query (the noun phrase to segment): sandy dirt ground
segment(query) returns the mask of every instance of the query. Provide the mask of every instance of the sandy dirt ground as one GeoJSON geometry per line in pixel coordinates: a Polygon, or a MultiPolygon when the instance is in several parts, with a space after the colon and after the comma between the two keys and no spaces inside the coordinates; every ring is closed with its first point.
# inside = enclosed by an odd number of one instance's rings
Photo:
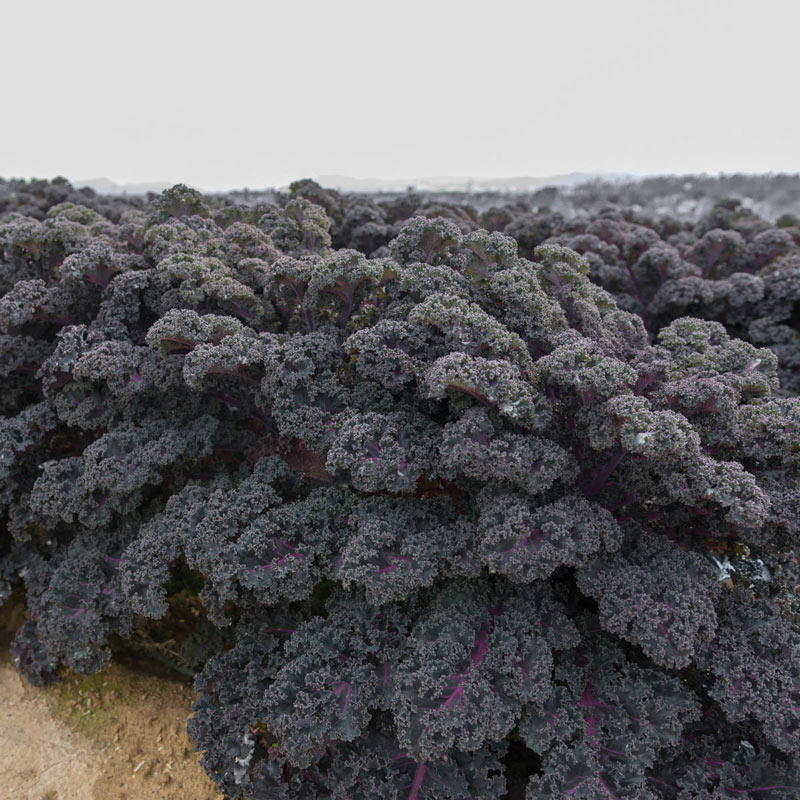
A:
{"type": "Polygon", "coordinates": [[[7,632],[21,620],[5,619],[3,641],[0,650],[0,800],[223,800],[198,763],[198,756],[184,729],[194,695],[191,686],[114,666],[88,677],[69,674],[59,685],[41,688],[30,686],[15,670],[8,655],[7,632]]]}

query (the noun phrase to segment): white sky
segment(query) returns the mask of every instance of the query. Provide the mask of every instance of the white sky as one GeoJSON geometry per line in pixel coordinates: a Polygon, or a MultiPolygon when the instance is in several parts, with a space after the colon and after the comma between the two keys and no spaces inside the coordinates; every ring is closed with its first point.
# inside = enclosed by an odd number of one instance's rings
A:
{"type": "Polygon", "coordinates": [[[11,0],[3,6],[0,57],[0,176],[13,177],[109,178],[117,182],[181,181],[207,189],[277,186],[301,177],[329,174],[403,179],[439,175],[504,177],[586,171],[652,173],[800,171],[800,3],[790,0],[494,0],[490,2],[309,0],[187,2],[172,0],[33,2],[11,0]]]}

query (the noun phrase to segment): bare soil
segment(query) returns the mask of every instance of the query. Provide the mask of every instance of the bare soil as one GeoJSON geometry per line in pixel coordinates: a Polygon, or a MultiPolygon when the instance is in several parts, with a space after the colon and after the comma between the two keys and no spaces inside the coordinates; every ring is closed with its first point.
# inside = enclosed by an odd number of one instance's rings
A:
{"type": "Polygon", "coordinates": [[[195,694],[187,684],[114,665],[90,677],[67,673],[61,683],[48,687],[33,687],[15,670],[8,653],[8,634],[20,624],[24,609],[4,610],[0,640],[0,800],[224,800],[198,763],[199,757],[186,733],[186,722],[195,694]]]}

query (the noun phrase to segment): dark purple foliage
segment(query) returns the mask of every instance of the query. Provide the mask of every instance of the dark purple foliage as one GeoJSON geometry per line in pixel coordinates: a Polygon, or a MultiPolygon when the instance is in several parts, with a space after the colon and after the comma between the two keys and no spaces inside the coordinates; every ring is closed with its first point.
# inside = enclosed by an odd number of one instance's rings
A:
{"type": "Polygon", "coordinates": [[[521,203],[485,211],[413,194],[388,200],[349,196],[300,180],[274,202],[239,205],[179,185],[147,201],[103,200],[57,182],[0,183],[0,603],[23,587],[29,615],[11,645],[15,664],[33,683],[55,682],[66,667],[89,674],[108,664],[112,646],[146,619],[163,619],[178,596],[193,596],[204,613],[189,641],[199,697],[188,726],[207,770],[227,796],[247,800],[700,800],[788,800],[800,784],[800,565],[800,405],[800,232],[790,219],[778,229],[734,202],[719,203],[695,223],[610,206],[576,218],[521,203]]]}

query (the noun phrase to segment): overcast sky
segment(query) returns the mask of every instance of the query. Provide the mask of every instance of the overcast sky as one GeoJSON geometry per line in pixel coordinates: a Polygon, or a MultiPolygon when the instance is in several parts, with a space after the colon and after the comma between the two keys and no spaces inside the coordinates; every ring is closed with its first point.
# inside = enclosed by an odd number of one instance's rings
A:
{"type": "Polygon", "coordinates": [[[537,176],[579,171],[663,173],[800,171],[800,57],[798,51],[800,4],[784,0],[574,0],[466,2],[347,0],[212,3],[139,0],[125,4],[72,0],[68,2],[8,2],[2,16],[0,119],[0,176],[85,179],[105,176],[117,182],[181,181],[206,189],[278,186],[300,177],[336,174],[367,178],[416,178],[435,175],[486,177],[537,176]]]}

